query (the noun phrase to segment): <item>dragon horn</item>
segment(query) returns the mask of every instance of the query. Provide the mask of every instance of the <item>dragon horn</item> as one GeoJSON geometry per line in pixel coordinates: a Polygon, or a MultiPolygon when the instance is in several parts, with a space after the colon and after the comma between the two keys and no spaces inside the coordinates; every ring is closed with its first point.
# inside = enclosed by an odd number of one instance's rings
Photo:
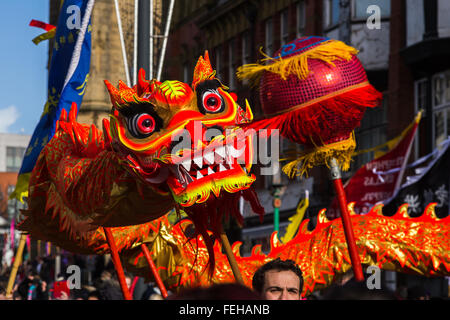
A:
{"type": "Polygon", "coordinates": [[[212,67],[211,64],[208,51],[206,50],[204,54],[204,57],[200,56],[194,69],[194,73],[193,77],[192,88],[195,90],[196,87],[199,82],[213,78],[215,74],[215,72],[212,67]]]}
{"type": "Polygon", "coordinates": [[[64,108],[63,110],[62,108],[59,120],[60,121],[66,122],[67,120],[67,112],[64,108]]]}
{"type": "Polygon", "coordinates": [[[108,119],[104,118],[102,121],[103,134],[104,138],[105,144],[108,145],[111,143],[112,139],[110,131],[110,122],[108,119]]]}
{"type": "Polygon", "coordinates": [[[111,102],[114,105],[112,106],[116,106],[116,103],[120,103],[122,101],[121,96],[118,89],[109,82],[108,80],[104,80],[104,82],[106,86],[109,93],[111,102]]]}
{"type": "Polygon", "coordinates": [[[207,65],[208,63],[211,68],[212,69],[210,61],[209,54],[208,50],[205,50],[204,57],[205,63],[206,61],[207,65]]]}
{"type": "Polygon", "coordinates": [[[130,90],[130,88],[121,80],[119,80],[119,91],[126,90],[130,90]]]}
{"type": "Polygon", "coordinates": [[[144,69],[142,68],[141,67],[138,73],[138,80],[137,91],[139,96],[140,96],[145,92],[149,91],[150,81],[146,80],[145,77],[146,74],[144,69]]]}
{"type": "Polygon", "coordinates": [[[77,115],[78,111],[77,104],[74,102],[72,102],[71,108],[69,114],[69,119],[68,117],[69,122],[76,122],[77,115]]]}
{"type": "Polygon", "coordinates": [[[245,113],[245,117],[251,122],[253,119],[253,113],[249,104],[248,100],[246,99],[245,98],[246,109],[245,113]]]}

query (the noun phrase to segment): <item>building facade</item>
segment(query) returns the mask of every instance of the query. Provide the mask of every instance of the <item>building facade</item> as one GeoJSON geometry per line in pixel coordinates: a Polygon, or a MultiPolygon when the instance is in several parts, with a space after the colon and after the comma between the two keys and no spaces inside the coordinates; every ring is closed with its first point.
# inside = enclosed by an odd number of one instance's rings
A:
{"type": "Polygon", "coordinates": [[[17,172],[21,169],[22,159],[31,137],[30,135],[15,134],[5,133],[0,133],[0,172],[17,172]]]}
{"type": "MultiPolygon", "coordinates": [[[[235,75],[237,67],[244,64],[254,62],[263,58],[259,48],[267,55],[271,55],[283,45],[299,37],[311,35],[319,35],[342,40],[360,50],[359,57],[367,72],[370,82],[387,97],[388,83],[390,24],[390,1],[377,1],[381,9],[379,29],[369,29],[367,21],[368,15],[363,1],[341,1],[337,0],[323,1],[299,0],[267,1],[208,1],[177,1],[175,8],[167,59],[170,67],[166,69],[166,79],[180,79],[189,83],[192,78],[192,72],[199,55],[208,49],[213,66],[217,71],[218,76],[239,98],[238,102],[243,104],[244,98],[248,100],[256,116],[261,114],[258,91],[244,83],[238,82],[235,75]]],[[[305,196],[305,190],[309,190],[310,204],[308,212],[309,217],[314,218],[321,208],[326,208],[334,196],[334,191],[328,177],[328,169],[319,167],[313,169],[309,177],[291,182],[283,174],[281,179],[286,191],[281,198],[280,218],[282,227],[286,225],[287,218],[295,212],[298,201],[305,196]]],[[[243,229],[242,236],[252,244],[262,241],[270,236],[273,216],[272,195],[273,177],[261,175],[255,184],[262,202],[266,204],[266,220],[263,228],[252,214],[251,209],[244,206],[244,215],[247,219],[247,227],[243,229]],[[250,236],[246,238],[246,234],[253,235],[259,239],[254,239],[250,236]]],[[[356,133],[359,148],[367,148],[375,146],[385,141],[387,124],[386,113],[387,98],[384,99],[383,107],[368,111],[356,133]]],[[[366,154],[355,159],[352,169],[356,170],[359,166],[368,161],[372,155],[366,154]]],[[[280,149],[282,153],[299,147],[282,138],[280,149]]],[[[352,172],[347,172],[344,177],[350,177],[352,172]]]]}
{"type": "MultiPolygon", "coordinates": [[[[92,124],[102,129],[102,119],[107,118],[111,108],[111,104],[108,92],[103,80],[107,80],[116,86],[119,80],[127,82],[126,68],[129,74],[131,87],[136,83],[135,75],[139,66],[135,67],[135,4],[135,0],[118,0],[124,47],[123,51],[121,42],[117,15],[114,1],[106,0],[96,0],[91,18],[91,22],[93,26],[92,32],[91,61],[88,82],[81,107],[79,107],[78,122],[92,124]]],[[[157,66],[162,45],[161,36],[165,21],[164,16],[167,10],[163,0],[153,0],[153,15],[154,21],[153,25],[154,43],[154,70],[157,66]]],[[[50,24],[57,25],[61,0],[50,0],[50,24]]],[[[49,62],[53,44],[52,39],[49,48],[49,62]]]]}
{"type": "MultiPolygon", "coordinates": [[[[174,8],[167,50],[161,80],[176,79],[191,83],[197,58],[208,49],[213,66],[219,77],[238,96],[241,106],[248,100],[256,117],[261,114],[258,91],[237,80],[235,74],[237,67],[263,58],[259,50],[270,56],[283,45],[299,37],[312,35],[325,36],[343,41],[359,49],[358,57],[366,70],[369,80],[384,95],[381,106],[367,111],[356,133],[358,149],[371,148],[399,135],[421,109],[425,110],[417,135],[412,160],[430,152],[450,134],[450,62],[448,58],[450,49],[450,3],[446,0],[249,0],[176,0],[174,8]]],[[[79,122],[94,123],[101,127],[101,120],[110,111],[110,100],[102,80],[107,79],[114,84],[126,78],[117,20],[113,0],[97,0],[93,14],[92,55],[90,77],[79,116],[79,122]]],[[[310,205],[306,215],[314,226],[315,217],[321,208],[327,208],[335,195],[326,168],[318,167],[312,170],[309,177],[290,181],[282,174],[281,182],[285,187],[281,197],[280,218],[280,236],[284,230],[299,201],[309,193],[310,205]]],[[[243,240],[242,255],[248,254],[254,244],[261,244],[264,252],[268,250],[270,235],[273,230],[273,177],[260,175],[255,184],[259,197],[267,212],[262,225],[247,205],[243,205],[245,224],[243,229],[230,225],[230,240],[243,240]]],[[[128,68],[133,71],[134,43],[134,0],[119,0],[128,68]]],[[[164,21],[162,17],[168,1],[154,1],[155,35],[161,35],[164,21]]],[[[343,175],[348,179],[356,169],[374,157],[370,152],[355,157],[350,171],[343,175]]],[[[50,23],[56,24],[60,0],[50,0],[50,23]]],[[[280,148],[282,153],[298,147],[283,139],[280,148]]],[[[161,45],[161,37],[155,37],[155,70],[161,45]]],[[[393,288],[400,279],[394,277],[385,279],[393,288]]]]}
{"type": "Polygon", "coordinates": [[[13,217],[17,217],[18,213],[18,210],[23,208],[23,204],[14,199],[9,200],[9,196],[14,189],[17,179],[18,173],[21,167],[23,156],[32,136],[28,135],[4,133],[0,133],[0,216],[9,223],[13,217]]]}
{"type": "MultiPolygon", "coordinates": [[[[197,58],[208,49],[213,67],[224,84],[237,94],[241,105],[247,98],[256,116],[261,114],[258,92],[236,79],[235,73],[238,66],[262,59],[260,49],[269,56],[286,43],[302,36],[318,35],[341,40],[359,49],[358,57],[366,70],[369,80],[383,95],[382,106],[366,111],[360,127],[355,130],[358,149],[365,149],[375,147],[400,134],[414,118],[420,108],[425,111],[419,128],[411,161],[430,152],[450,134],[450,69],[448,57],[450,46],[450,4],[444,0],[281,0],[277,1],[265,0],[209,0],[187,1],[176,1],[167,57],[168,64],[163,79],[179,79],[190,83],[197,58]]],[[[320,208],[327,208],[334,195],[327,168],[313,169],[309,178],[289,181],[283,176],[282,181],[286,187],[280,210],[280,235],[288,223],[287,218],[294,213],[298,202],[305,196],[305,190],[309,191],[310,205],[306,216],[312,219],[311,226],[320,208]]],[[[255,185],[260,199],[266,209],[264,223],[260,224],[249,208],[244,205],[245,226],[240,232],[232,232],[242,241],[241,254],[248,254],[253,245],[261,243],[263,251],[269,250],[268,241],[273,230],[272,179],[260,176],[255,185]]],[[[362,165],[373,159],[373,151],[355,157],[350,171],[344,174],[344,178],[348,178],[362,165]]],[[[392,288],[406,279],[387,273],[384,283],[392,288]]],[[[447,291],[440,282],[431,286],[436,293],[447,291]]],[[[281,152],[294,148],[293,144],[282,140],[281,152]]]]}

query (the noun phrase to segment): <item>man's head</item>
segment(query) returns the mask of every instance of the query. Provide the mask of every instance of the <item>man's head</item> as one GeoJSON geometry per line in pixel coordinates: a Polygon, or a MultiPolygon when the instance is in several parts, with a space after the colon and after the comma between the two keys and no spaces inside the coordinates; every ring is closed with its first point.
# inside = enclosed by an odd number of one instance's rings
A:
{"type": "Polygon", "coordinates": [[[278,258],[267,263],[258,269],[254,275],[252,283],[253,289],[261,295],[263,299],[272,300],[299,300],[303,287],[303,279],[302,272],[293,260],[282,260],[278,258]]]}

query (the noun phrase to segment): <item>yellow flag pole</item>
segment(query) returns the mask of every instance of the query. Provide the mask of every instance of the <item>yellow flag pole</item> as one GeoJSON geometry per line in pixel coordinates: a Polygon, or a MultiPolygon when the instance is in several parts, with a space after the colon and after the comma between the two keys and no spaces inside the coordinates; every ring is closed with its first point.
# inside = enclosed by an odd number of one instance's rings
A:
{"type": "Polygon", "coordinates": [[[232,251],[228,238],[225,232],[220,233],[220,238],[223,246],[225,250],[226,255],[230,264],[233,274],[235,278],[236,282],[242,285],[245,285],[239,268],[235,257],[233,252],[232,251]]]}
{"type": "Polygon", "coordinates": [[[18,269],[22,261],[22,257],[24,248],[26,243],[26,237],[28,237],[24,234],[22,234],[20,240],[11,272],[8,282],[6,292],[6,297],[10,298],[12,295],[13,286],[15,281],[18,269]]]}

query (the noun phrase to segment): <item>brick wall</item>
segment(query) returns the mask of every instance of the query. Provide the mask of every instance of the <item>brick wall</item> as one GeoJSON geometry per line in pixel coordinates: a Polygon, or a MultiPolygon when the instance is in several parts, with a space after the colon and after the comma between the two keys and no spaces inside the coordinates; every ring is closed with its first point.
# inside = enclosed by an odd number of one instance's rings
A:
{"type": "Polygon", "coordinates": [[[387,135],[389,139],[397,135],[413,120],[414,110],[414,86],[413,77],[410,69],[403,60],[400,54],[400,50],[404,48],[406,44],[406,0],[391,1],[390,48],[388,78],[388,118],[387,135]]]}

